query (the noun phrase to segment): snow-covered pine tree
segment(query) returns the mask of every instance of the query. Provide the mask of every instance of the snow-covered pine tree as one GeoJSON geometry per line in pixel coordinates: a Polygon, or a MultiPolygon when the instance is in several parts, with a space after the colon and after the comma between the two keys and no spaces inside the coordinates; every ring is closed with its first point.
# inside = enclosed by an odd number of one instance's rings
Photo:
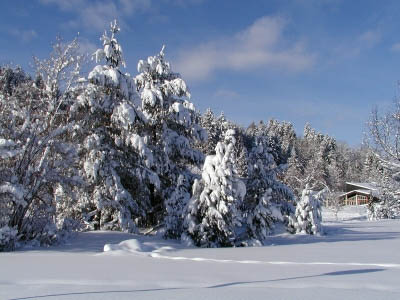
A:
{"type": "Polygon", "coordinates": [[[236,176],[234,144],[235,146],[235,130],[229,129],[225,134],[225,138],[223,142],[218,143],[215,150],[216,154],[207,156],[204,163],[201,182],[196,180],[193,186],[193,195],[185,211],[186,215],[184,225],[185,231],[183,235],[183,239],[188,239],[198,246],[205,247],[231,246],[235,244],[237,238],[235,229],[241,226],[241,222],[242,216],[238,210],[238,206],[243,200],[246,193],[245,186],[243,182],[236,176]]]}
{"type": "Polygon", "coordinates": [[[296,198],[300,198],[303,186],[302,185],[302,179],[304,178],[304,174],[306,162],[301,154],[302,153],[298,153],[300,149],[296,146],[292,148],[291,153],[288,159],[287,164],[287,168],[284,174],[284,182],[292,189],[294,194],[296,198]]]}
{"type": "MultiPolygon", "coordinates": [[[[165,215],[165,208],[168,204],[163,202],[171,200],[171,195],[176,189],[179,176],[182,175],[192,181],[190,169],[203,163],[204,155],[193,146],[197,143],[206,139],[206,133],[200,125],[200,115],[195,109],[193,103],[189,102],[190,94],[185,82],[181,78],[179,74],[173,72],[169,63],[165,60],[164,45],[158,55],[148,57],[146,61],[140,60],[138,64],[138,70],[140,74],[135,77],[135,82],[142,101],[142,110],[147,120],[146,126],[147,136],[146,143],[153,153],[155,165],[154,169],[161,179],[161,192],[152,204],[154,217],[153,225],[159,223],[165,215]]],[[[169,214],[168,222],[172,221],[169,214]]],[[[176,224],[181,223],[177,219],[176,224]]]]}
{"type": "Polygon", "coordinates": [[[120,29],[115,20],[110,27],[110,37],[106,33],[102,36],[103,48],[96,51],[93,55],[97,62],[104,58],[107,65],[98,65],[88,74],[88,84],[82,88],[82,92],[77,98],[77,103],[71,109],[74,113],[74,117],[80,125],[80,129],[77,133],[77,139],[82,141],[79,151],[81,172],[86,182],[86,189],[80,196],[79,206],[82,212],[82,218],[89,228],[96,229],[103,229],[122,230],[131,232],[136,229],[135,219],[145,218],[147,213],[151,208],[151,198],[160,187],[160,182],[157,173],[152,170],[156,167],[153,155],[146,142],[148,138],[143,133],[146,119],[141,112],[140,99],[130,76],[121,72],[120,67],[125,65],[122,55],[122,49],[116,37],[120,29]]]}
{"type": "Polygon", "coordinates": [[[121,66],[126,67],[125,60],[124,62],[122,49],[115,36],[120,30],[116,20],[110,24],[110,30],[111,36],[110,34],[110,38],[105,30],[104,35],[99,39],[103,41],[103,49],[98,49],[93,55],[95,59],[96,63],[99,63],[104,57],[108,66],[114,68],[118,68],[121,66]]]}
{"type": "Polygon", "coordinates": [[[247,193],[244,207],[246,211],[248,228],[248,233],[250,237],[255,239],[264,240],[274,227],[274,223],[284,221],[283,212],[286,216],[291,210],[291,206],[290,202],[293,201],[294,196],[290,188],[277,179],[277,174],[279,170],[269,147],[267,137],[260,136],[256,136],[254,143],[249,155],[249,176],[247,180],[247,193]]]}
{"type": "Polygon", "coordinates": [[[54,200],[54,192],[59,184],[65,187],[78,186],[82,183],[80,179],[76,167],[76,148],[73,138],[73,131],[76,125],[69,117],[69,108],[73,100],[73,95],[78,83],[81,58],[77,53],[77,40],[65,45],[59,38],[53,46],[53,51],[49,59],[43,60],[35,59],[39,80],[33,80],[27,76],[20,70],[2,69],[0,78],[0,198],[1,242],[0,249],[13,249],[18,241],[36,240],[39,244],[48,244],[58,240],[58,229],[55,224],[56,218],[56,210],[54,200]]]}
{"type": "Polygon", "coordinates": [[[323,233],[323,229],[321,223],[322,222],[320,196],[320,192],[316,192],[312,190],[308,184],[307,184],[304,190],[303,189],[301,200],[297,204],[296,208],[295,215],[289,218],[289,224],[288,229],[291,233],[310,234],[314,235],[323,233]]]}

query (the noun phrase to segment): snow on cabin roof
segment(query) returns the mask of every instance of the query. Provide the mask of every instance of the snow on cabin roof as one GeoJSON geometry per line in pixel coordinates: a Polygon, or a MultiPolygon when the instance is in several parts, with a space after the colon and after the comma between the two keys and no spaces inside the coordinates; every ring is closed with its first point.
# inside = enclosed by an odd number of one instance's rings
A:
{"type": "Polygon", "coordinates": [[[371,195],[371,191],[366,189],[356,189],[358,190],[353,190],[346,193],[341,194],[340,197],[342,197],[355,192],[358,193],[367,195],[371,195]]]}
{"type": "Polygon", "coordinates": [[[372,183],[364,183],[350,182],[346,182],[346,184],[360,187],[364,189],[371,190],[377,190],[377,187],[372,183]]]}

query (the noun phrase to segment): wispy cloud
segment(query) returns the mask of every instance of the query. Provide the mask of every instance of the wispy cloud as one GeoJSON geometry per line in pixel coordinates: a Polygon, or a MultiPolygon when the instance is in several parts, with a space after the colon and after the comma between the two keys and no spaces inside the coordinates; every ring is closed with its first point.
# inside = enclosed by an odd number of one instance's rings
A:
{"type": "Polygon", "coordinates": [[[364,51],[372,48],[379,44],[382,38],[382,32],[378,29],[373,30],[368,30],[363,32],[356,36],[354,36],[346,41],[342,41],[339,46],[333,47],[333,49],[335,60],[338,58],[343,58],[347,59],[350,58],[354,58],[360,55],[364,51]]]}
{"type": "Polygon", "coordinates": [[[165,1],[170,3],[174,5],[181,6],[196,5],[201,4],[205,1],[203,0],[165,0],[165,1]]]}
{"type": "Polygon", "coordinates": [[[128,14],[132,14],[132,13],[140,11],[141,12],[146,11],[150,9],[152,5],[152,0],[120,0],[120,5],[123,10],[128,14]]]}
{"type": "Polygon", "coordinates": [[[94,53],[97,49],[98,48],[97,45],[91,42],[87,39],[85,38],[79,37],[79,52],[82,54],[90,54],[94,53]]]}
{"type": "Polygon", "coordinates": [[[372,47],[376,45],[380,42],[381,38],[381,34],[379,30],[369,30],[364,32],[358,37],[358,41],[365,46],[372,47]]]}
{"type": "Polygon", "coordinates": [[[240,98],[241,95],[238,92],[228,89],[221,88],[221,89],[216,90],[214,94],[213,93],[213,97],[219,99],[217,98],[228,99],[236,99],[240,98]]]}
{"type": "Polygon", "coordinates": [[[14,29],[9,30],[9,34],[17,38],[23,43],[28,43],[33,40],[38,36],[36,31],[32,29],[24,30],[14,28],[14,29]]]}
{"type": "Polygon", "coordinates": [[[180,71],[186,78],[195,79],[202,79],[206,78],[217,70],[232,70],[236,71],[249,70],[266,67],[274,67],[291,71],[298,71],[303,70],[311,66],[314,61],[314,56],[306,51],[302,43],[298,41],[292,42],[285,38],[284,33],[286,22],[283,18],[265,16],[255,21],[252,25],[230,37],[225,37],[207,42],[181,52],[176,63],[176,69],[180,71]]]}
{"type": "MultiPolygon", "coordinates": [[[[87,31],[97,32],[104,30],[108,23],[114,19],[118,19],[121,24],[124,28],[128,27],[127,22],[128,24],[127,18],[136,14],[145,13],[149,13],[149,22],[164,22],[167,17],[160,12],[160,6],[163,1],[145,0],[65,0],[38,0],[44,5],[53,5],[57,7],[62,11],[71,13],[75,16],[63,25],[64,27],[78,29],[83,28],[87,31]]],[[[203,0],[163,0],[171,6],[185,6],[201,4],[203,0]]]]}

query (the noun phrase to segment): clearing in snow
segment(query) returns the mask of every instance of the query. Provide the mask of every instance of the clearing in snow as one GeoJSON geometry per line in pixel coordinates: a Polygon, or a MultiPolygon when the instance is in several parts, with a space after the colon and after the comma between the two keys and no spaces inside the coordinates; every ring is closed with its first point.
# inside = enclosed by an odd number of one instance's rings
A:
{"type": "Polygon", "coordinates": [[[339,221],[335,220],[331,212],[324,210],[324,236],[279,234],[267,239],[267,245],[263,247],[198,249],[189,248],[177,242],[156,237],[143,236],[114,232],[92,232],[80,233],[66,244],[57,247],[24,249],[16,252],[0,254],[0,299],[312,299],[366,299],[400,299],[400,221],[396,220],[367,221],[363,207],[347,207],[339,213],[339,221]]]}

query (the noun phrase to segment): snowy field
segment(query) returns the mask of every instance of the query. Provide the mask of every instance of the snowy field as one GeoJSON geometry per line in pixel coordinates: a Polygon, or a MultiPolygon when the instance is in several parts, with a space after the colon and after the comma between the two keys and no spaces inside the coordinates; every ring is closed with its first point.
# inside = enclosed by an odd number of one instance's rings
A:
{"type": "Polygon", "coordinates": [[[267,246],[261,247],[208,249],[186,248],[179,244],[161,239],[113,232],[95,232],[81,233],[66,245],[43,249],[27,249],[11,253],[0,253],[0,299],[323,299],[400,299],[400,220],[366,221],[364,208],[351,207],[339,213],[339,222],[330,211],[324,211],[326,236],[309,236],[281,234],[270,238],[267,246]]]}

